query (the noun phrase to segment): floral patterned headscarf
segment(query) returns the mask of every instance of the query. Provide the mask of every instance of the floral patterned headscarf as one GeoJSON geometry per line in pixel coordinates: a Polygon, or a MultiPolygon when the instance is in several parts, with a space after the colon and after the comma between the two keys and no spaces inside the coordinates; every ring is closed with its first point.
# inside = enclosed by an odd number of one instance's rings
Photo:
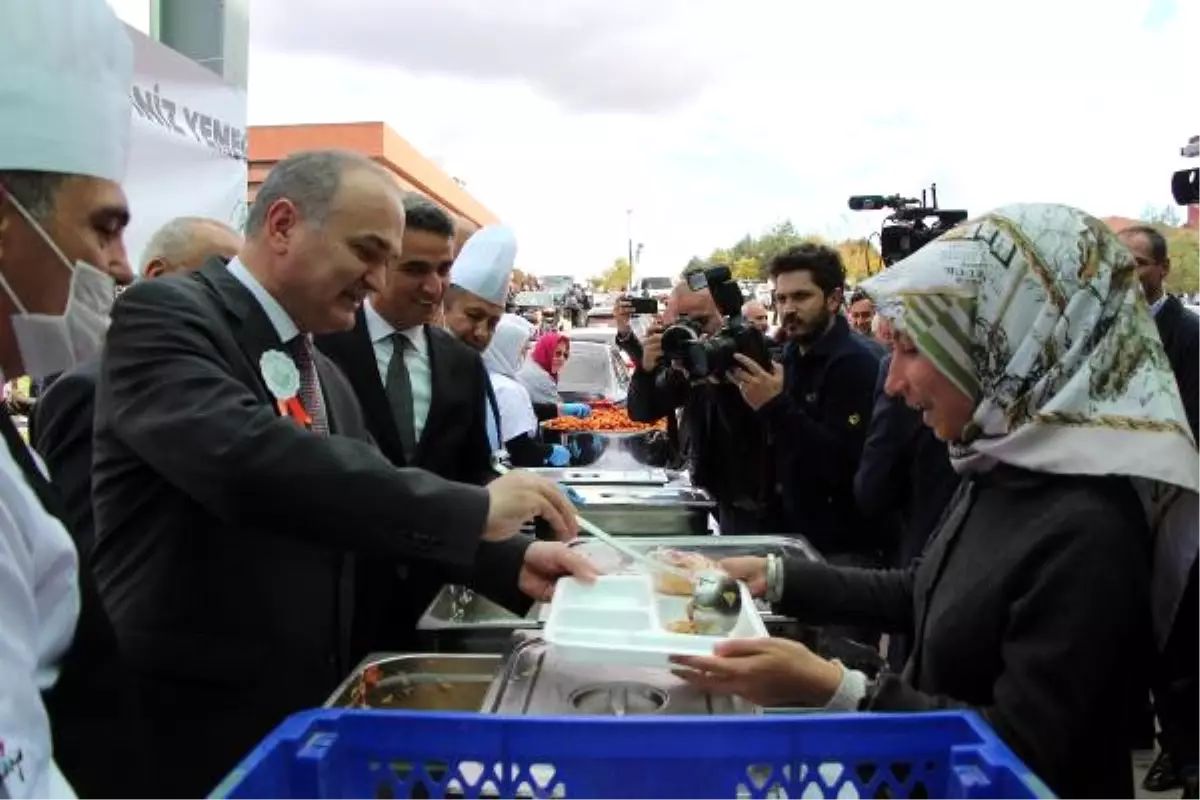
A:
{"type": "MultiPolygon", "coordinates": [[[[1200,465],[1173,373],[1137,281],[1134,259],[1103,222],[1063,204],[1019,204],[1000,208],[960,225],[863,285],[879,307],[950,382],[977,402],[971,422],[949,449],[957,470],[970,473],[1000,462],[1038,471],[1061,474],[1126,475],[1133,478],[1156,534],[1156,565],[1173,573],[1165,592],[1180,591],[1198,547],[1196,490],[1200,484],[1200,465]]],[[[1179,600],[1156,597],[1156,618],[1171,617],[1162,606],[1179,600]]]]}

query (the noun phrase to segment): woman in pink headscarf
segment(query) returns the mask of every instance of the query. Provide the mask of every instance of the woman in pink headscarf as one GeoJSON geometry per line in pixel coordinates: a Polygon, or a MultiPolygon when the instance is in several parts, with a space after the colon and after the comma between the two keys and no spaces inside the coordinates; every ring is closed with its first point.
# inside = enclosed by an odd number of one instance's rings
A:
{"type": "Polygon", "coordinates": [[[528,391],[540,419],[561,415],[587,417],[591,409],[584,403],[569,403],[561,404],[557,388],[558,378],[564,365],[570,357],[570,340],[566,335],[558,332],[547,332],[538,339],[520,371],[518,378],[528,391]]]}

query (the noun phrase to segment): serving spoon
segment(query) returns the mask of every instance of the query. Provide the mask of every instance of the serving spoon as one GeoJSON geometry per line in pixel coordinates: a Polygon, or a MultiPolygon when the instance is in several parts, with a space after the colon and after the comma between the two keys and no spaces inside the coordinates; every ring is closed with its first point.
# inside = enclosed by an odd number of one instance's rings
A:
{"type": "MultiPolygon", "coordinates": [[[[688,616],[707,630],[714,629],[721,635],[726,634],[735,627],[742,608],[742,593],[736,580],[725,572],[715,569],[702,570],[695,573],[653,559],[638,551],[585,518],[576,511],[575,516],[580,528],[642,566],[653,572],[664,572],[688,581],[692,588],[692,600],[688,616]]],[[[501,451],[492,454],[492,469],[502,475],[511,471],[507,452],[501,451]]],[[[562,486],[569,498],[578,505],[583,499],[568,487],[562,486]]]]}

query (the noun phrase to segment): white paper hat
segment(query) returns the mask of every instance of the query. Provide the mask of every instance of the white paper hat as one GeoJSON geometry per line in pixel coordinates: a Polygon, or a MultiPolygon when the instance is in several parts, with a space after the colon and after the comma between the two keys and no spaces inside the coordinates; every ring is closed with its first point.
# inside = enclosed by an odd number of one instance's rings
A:
{"type": "Polygon", "coordinates": [[[124,176],[129,148],[133,54],[128,32],[104,0],[3,0],[0,4],[0,170],[24,170],[89,176],[120,182],[124,176]]]}
{"type": "Polygon", "coordinates": [[[507,299],[509,285],[517,251],[517,245],[514,232],[508,227],[495,225],[482,228],[466,241],[451,268],[450,277],[451,283],[497,305],[504,305],[507,299]]]}

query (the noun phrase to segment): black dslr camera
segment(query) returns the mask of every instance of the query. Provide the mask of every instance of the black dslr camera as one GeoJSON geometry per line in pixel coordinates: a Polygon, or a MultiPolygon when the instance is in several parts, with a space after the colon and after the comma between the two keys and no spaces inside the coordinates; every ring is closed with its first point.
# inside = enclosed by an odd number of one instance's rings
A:
{"type": "Polygon", "coordinates": [[[913,198],[905,198],[899,195],[882,196],[878,195],[853,196],[849,198],[848,207],[854,211],[869,211],[887,208],[893,211],[884,221],[880,234],[880,252],[885,266],[890,266],[908,256],[966,219],[968,215],[965,210],[947,210],[938,208],[936,184],[932,184],[930,188],[932,202],[927,205],[927,194],[923,188],[920,200],[913,198]]]}
{"type": "Polygon", "coordinates": [[[744,298],[728,267],[716,266],[700,272],[691,273],[687,278],[689,288],[694,291],[709,290],[723,319],[722,327],[709,338],[702,338],[703,330],[699,322],[684,317],[663,332],[662,343],[664,357],[679,365],[693,378],[722,378],[731,370],[739,366],[733,355],[740,353],[752,359],[766,370],[772,368],[768,343],[760,330],[745,321],[741,314],[744,298]]]}

